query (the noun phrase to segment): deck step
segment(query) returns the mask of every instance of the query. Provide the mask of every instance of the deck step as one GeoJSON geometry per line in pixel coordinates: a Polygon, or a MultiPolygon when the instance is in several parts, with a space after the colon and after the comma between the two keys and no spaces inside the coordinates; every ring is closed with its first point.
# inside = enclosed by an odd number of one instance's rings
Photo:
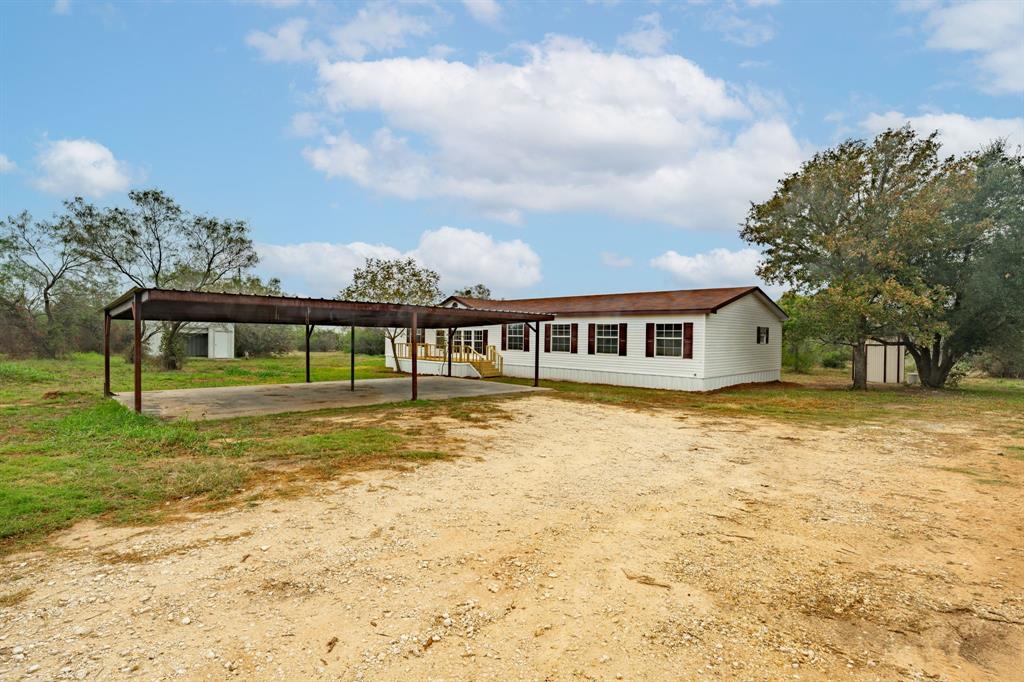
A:
{"type": "Polygon", "coordinates": [[[485,360],[479,360],[471,363],[483,379],[484,378],[491,378],[501,376],[501,373],[493,363],[485,360]]]}

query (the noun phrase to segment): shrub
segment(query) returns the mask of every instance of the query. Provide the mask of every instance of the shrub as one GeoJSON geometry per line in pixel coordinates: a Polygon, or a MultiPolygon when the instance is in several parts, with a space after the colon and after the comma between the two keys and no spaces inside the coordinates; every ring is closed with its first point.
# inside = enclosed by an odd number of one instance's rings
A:
{"type": "Polygon", "coordinates": [[[294,327],[284,325],[245,324],[240,323],[235,325],[235,357],[264,357],[284,354],[294,349],[294,327]]]}
{"type": "Polygon", "coordinates": [[[842,350],[833,350],[823,354],[821,362],[822,366],[828,368],[843,369],[846,367],[849,356],[849,352],[842,350]]]}

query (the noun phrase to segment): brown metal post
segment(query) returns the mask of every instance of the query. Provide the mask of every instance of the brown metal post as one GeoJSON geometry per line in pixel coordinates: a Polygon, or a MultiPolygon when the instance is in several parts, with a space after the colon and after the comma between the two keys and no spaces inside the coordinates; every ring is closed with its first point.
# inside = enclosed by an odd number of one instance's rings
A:
{"type": "Polygon", "coordinates": [[[355,327],[353,323],[350,329],[350,390],[354,391],[355,389],[355,327]]]}
{"type": "Polygon", "coordinates": [[[312,332],[313,326],[306,324],[305,327],[305,379],[306,383],[311,383],[310,368],[310,337],[312,332]]]}
{"type": "Polygon", "coordinates": [[[447,375],[450,379],[452,375],[452,352],[453,340],[455,328],[448,328],[447,349],[447,375]]]}
{"type": "Polygon", "coordinates": [[[141,413],[142,408],[142,307],[141,292],[136,292],[133,299],[132,310],[134,325],[133,351],[134,367],[134,409],[137,413],[141,413]]]}
{"type": "Polygon", "coordinates": [[[414,311],[411,316],[411,338],[410,342],[411,354],[411,380],[412,400],[416,400],[418,396],[417,373],[417,315],[414,311]]]}
{"type": "Polygon", "coordinates": [[[103,393],[106,398],[112,395],[110,388],[110,332],[111,320],[109,311],[104,310],[104,317],[103,329],[104,339],[104,376],[103,393]]]}
{"type": "Polygon", "coordinates": [[[533,328],[535,340],[535,370],[533,386],[538,388],[539,384],[539,375],[540,353],[541,342],[540,335],[540,323],[539,321],[535,323],[533,328]]]}

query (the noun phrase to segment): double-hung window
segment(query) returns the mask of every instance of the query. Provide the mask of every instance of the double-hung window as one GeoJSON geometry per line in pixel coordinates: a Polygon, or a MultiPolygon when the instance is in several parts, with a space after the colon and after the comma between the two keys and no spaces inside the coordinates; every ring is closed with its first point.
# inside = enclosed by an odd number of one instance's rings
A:
{"type": "Polygon", "coordinates": [[[551,324],[551,352],[571,352],[571,324],[551,324]]]}
{"type": "Polygon", "coordinates": [[[681,357],[683,348],[683,325],[678,323],[673,324],[667,323],[664,324],[660,323],[655,325],[655,344],[654,352],[655,356],[681,357]]]}
{"type": "Polygon", "coordinates": [[[524,323],[508,324],[506,334],[506,344],[508,350],[524,350],[524,323]]]}
{"type": "Polygon", "coordinates": [[[761,345],[769,343],[769,327],[757,326],[757,344],[761,345]]]}
{"type": "Polygon", "coordinates": [[[595,352],[599,354],[608,354],[619,355],[619,324],[596,324],[595,333],[595,352]]]}

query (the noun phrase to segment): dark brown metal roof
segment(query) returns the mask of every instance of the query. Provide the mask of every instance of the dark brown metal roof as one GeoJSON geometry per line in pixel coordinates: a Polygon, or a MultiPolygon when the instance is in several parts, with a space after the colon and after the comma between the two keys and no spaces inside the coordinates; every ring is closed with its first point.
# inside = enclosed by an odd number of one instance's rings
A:
{"type": "Polygon", "coordinates": [[[141,296],[143,319],[191,322],[224,322],[278,324],[303,324],[372,327],[405,327],[410,325],[412,312],[417,314],[417,325],[427,328],[471,327],[512,322],[552,320],[551,314],[520,311],[440,307],[324,299],[152,289],[132,289],[104,308],[113,319],[132,319],[131,305],[136,293],[141,296]]]}
{"type": "Polygon", "coordinates": [[[782,319],[787,319],[786,313],[757,286],[589,295],[507,300],[478,299],[462,296],[451,296],[448,301],[454,300],[470,308],[502,309],[511,311],[540,312],[565,316],[573,316],[599,314],[689,314],[712,313],[744,296],[751,294],[759,295],[766,304],[782,319]]]}

